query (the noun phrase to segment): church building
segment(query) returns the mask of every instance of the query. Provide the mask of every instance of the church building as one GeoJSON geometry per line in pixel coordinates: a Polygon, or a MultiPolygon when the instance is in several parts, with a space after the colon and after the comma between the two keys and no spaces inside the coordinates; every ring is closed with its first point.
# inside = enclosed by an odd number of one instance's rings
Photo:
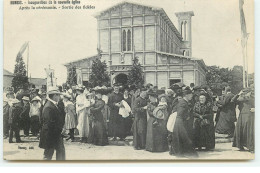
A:
{"type": "MultiPolygon", "coordinates": [[[[102,53],[101,61],[105,60],[107,64],[111,80],[111,84],[116,82],[125,83],[127,80],[128,69],[132,66],[134,56],[138,57],[139,61],[143,68],[144,73],[145,83],[150,83],[159,88],[164,87],[168,87],[177,82],[181,82],[188,86],[191,82],[198,86],[204,84],[206,80],[206,65],[202,59],[197,59],[192,57],[192,18],[195,14],[191,11],[174,13],[178,19],[178,30],[162,8],[154,7],[127,2],[123,2],[112,7],[100,12],[95,16],[98,24],[97,28],[98,36],[98,48],[102,53]]],[[[88,81],[91,70],[91,61],[98,56],[97,55],[72,62],[65,64],[67,68],[72,65],[76,66],[77,70],[81,72],[83,83],[88,81]]]]}

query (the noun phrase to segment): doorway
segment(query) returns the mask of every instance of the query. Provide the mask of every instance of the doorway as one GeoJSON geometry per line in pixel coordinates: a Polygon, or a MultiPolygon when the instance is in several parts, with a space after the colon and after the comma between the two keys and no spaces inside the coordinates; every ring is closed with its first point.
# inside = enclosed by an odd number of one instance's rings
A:
{"type": "Polygon", "coordinates": [[[169,82],[170,86],[174,85],[173,84],[181,82],[181,79],[170,79],[169,82]]]}
{"type": "Polygon", "coordinates": [[[128,77],[126,74],[122,73],[118,74],[115,78],[115,83],[119,83],[124,86],[125,85],[127,85],[128,77]]]}

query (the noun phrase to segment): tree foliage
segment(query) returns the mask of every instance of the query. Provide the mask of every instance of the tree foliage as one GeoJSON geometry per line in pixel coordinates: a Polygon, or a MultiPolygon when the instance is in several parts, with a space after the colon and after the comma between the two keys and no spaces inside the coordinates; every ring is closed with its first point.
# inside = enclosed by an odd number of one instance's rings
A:
{"type": "Polygon", "coordinates": [[[216,91],[220,91],[223,87],[228,86],[230,86],[233,93],[238,93],[243,87],[243,67],[241,66],[235,66],[231,69],[227,68],[223,68],[216,66],[208,66],[208,70],[206,76],[207,85],[212,89],[216,91]]]}
{"type": "Polygon", "coordinates": [[[75,66],[71,66],[67,69],[68,71],[67,80],[66,84],[67,83],[70,87],[76,85],[77,84],[77,80],[76,67],[75,66]]]}
{"type": "Polygon", "coordinates": [[[110,82],[110,78],[107,71],[107,65],[105,61],[101,62],[101,58],[96,58],[92,63],[92,70],[91,72],[89,81],[92,87],[100,86],[104,85],[108,85],[110,82]]]}
{"type": "Polygon", "coordinates": [[[139,62],[138,57],[134,57],[133,64],[131,68],[129,69],[128,74],[128,85],[134,85],[140,87],[144,85],[144,75],[143,70],[140,63],[139,62]]]}
{"type": "Polygon", "coordinates": [[[19,87],[25,88],[28,87],[28,77],[26,75],[26,68],[25,64],[23,60],[23,57],[19,56],[16,57],[16,62],[14,72],[14,78],[12,80],[12,87],[13,87],[15,92],[17,91],[19,87]]]}

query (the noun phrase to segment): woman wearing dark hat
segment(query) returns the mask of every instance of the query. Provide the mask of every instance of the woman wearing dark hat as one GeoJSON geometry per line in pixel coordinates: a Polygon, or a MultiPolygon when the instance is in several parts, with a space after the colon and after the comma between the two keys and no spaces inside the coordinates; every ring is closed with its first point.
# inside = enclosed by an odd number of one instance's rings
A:
{"type": "Polygon", "coordinates": [[[103,146],[108,144],[108,138],[107,133],[104,122],[102,111],[102,109],[104,109],[105,102],[102,99],[102,89],[97,89],[99,90],[95,90],[96,98],[95,104],[94,105],[90,107],[90,112],[93,116],[92,134],[91,137],[92,137],[91,142],[95,145],[103,146]]]}
{"type": "Polygon", "coordinates": [[[189,103],[191,100],[193,95],[191,90],[184,90],[183,93],[183,99],[180,100],[177,106],[177,115],[172,135],[172,139],[170,142],[172,151],[171,149],[170,153],[171,155],[182,156],[192,156],[197,157],[198,155],[194,149],[193,146],[192,141],[189,136],[187,130],[187,122],[190,118],[191,114],[191,108],[189,107],[189,103]]]}
{"type": "Polygon", "coordinates": [[[218,123],[217,123],[215,128],[215,132],[219,134],[223,134],[228,135],[229,138],[233,137],[235,128],[235,123],[237,119],[236,118],[235,103],[231,101],[234,96],[235,95],[231,93],[231,89],[230,87],[226,87],[225,89],[226,93],[224,96],[224,100],[221,102],[219,102],[221,109],[220,111],[218,123]]]}
{"type": "Polygon", "coordinates": [[[242,151],[246,149],[243,148],[246,147],[249,151],[253,153],[255,149],[255,141],[254,137],[255,131],[254,132],[255,126],[255,107],[254,88],[252,87],[253,88],[248,88],[243,90],[238,94],[238,98],[237,99],[238,103],[242,104],[240,107],[240,112],[236,125],[235,130],[233,143],[233,147],[237,147],[238,148],[242,151]]]}
{"type": "Polygon", "coordinates": [[[157,99],[157,95],[154,93],[150,92],[148,93],[150,102],[148,103],[147,108],[147,112],[149,116],[149,118],[147,124],[146,148],[147,151],[156,152],[163,152],[168,150],[167,136],[167,132],[166,125],[168,117],[167,106],[167,102],[166,95],[164,94],[159,96],[159,104],[158,106],[157,99]]]}
{"type": "Polygon", "coordinates": [[[193,124],[194,132],[194,147],[199,149],[200,151],[202,147],[205,147],[207,151],[215,148],[215,135],[213,117],[212,107],[212,103],[208,100],[206,94],[202,93],[201,93],[199,97],[199,101],[196,102],[193,109],[194,113],[194,126],[193,124]]]}

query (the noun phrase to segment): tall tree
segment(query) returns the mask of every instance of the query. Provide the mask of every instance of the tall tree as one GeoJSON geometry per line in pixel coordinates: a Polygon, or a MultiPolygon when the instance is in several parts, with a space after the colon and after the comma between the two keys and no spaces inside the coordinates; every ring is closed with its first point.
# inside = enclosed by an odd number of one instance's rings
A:
{"type": "Polygon", "coordinates": [[[24,87],[28,87],[28,77],[26,75],[26,67],[22,56],[18,56],[17,54],[16,61],[14,72],[14,77],[12,81],[12,87],[13,87],[15,92],[17,91],[19,87],[26,88],[24,87]]]}
{"type": "Polygon", "coordinates": [[[134,85],[140,87],[144,85],[144,75],[143,70],[140,63],[139,62],[138,57],[135,56],[134,58],[132,67],[130,68],[128,72],[129,72],[128,75],[128,85],[134,85]]]}
{"type": "Polygon", "coordinates": [[[71,87],[77,84],[76,69],[76,67],[72,65],[66,70],[68,70],[67,81],[66,83],[71,87]]]}
{"type": "Polygon", "coordinates": [[[107,65],[105,61],[101,62],[101,57],[94,59],[92,63],[92,70],[91,72],[89,81],[92,87],[100,86],[109,84],[110,80],[110,78],[107,71],[107,65]]]}

